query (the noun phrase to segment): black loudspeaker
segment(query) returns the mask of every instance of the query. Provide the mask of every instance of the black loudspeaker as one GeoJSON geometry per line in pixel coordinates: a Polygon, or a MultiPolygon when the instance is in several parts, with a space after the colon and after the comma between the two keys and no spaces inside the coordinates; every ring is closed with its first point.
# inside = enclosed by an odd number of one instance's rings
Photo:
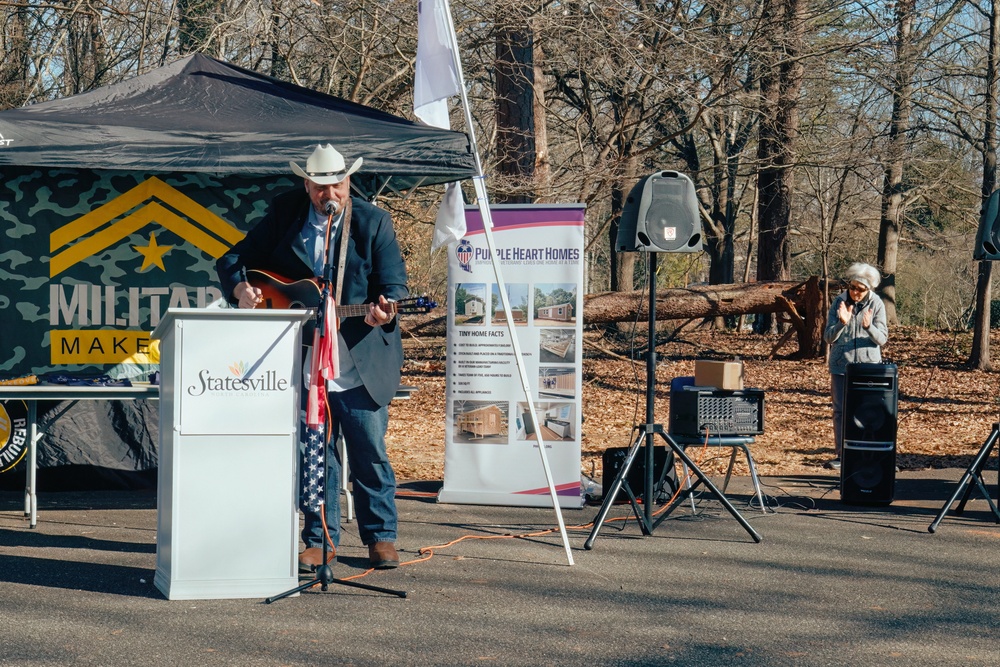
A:
{"type": "Polygon", "coordinates": [[[884,448],[859,446],[845,441],[841,461],[841,498],[847,504],[867,504],[888,505],[893,501],[895,482],[896,450],[895,445],[884,448]]]}
{"type": "Polygon", "coordinates": [[[892,364],[865,363],[847,365],[845,384],[843,437],[844,441],[841,462],[841,497],[844,502],[862,504],[889,504],[893,501],[895,482],[898,391],[897,367],[892,364]]]}
{"type": "MultiPolygon", "coordinates": [[[[662,492],[668,498],[672,497],[678,487],[673,451],[664,446],[654,446],[654,485],[658,482],[664,468],[668,466],[663,489],[654,489],[654,498],[662,492]]],[[[602,492],[606,493],[611,487],[625,463],[629,448],[615,447],[604,450],[602,458],[602,492]]],[[[645,485],[645,456],[644,445],[640,445],[626,478],[629,487],[638,500],[642,501],[645,485]]],[[[623,488],[619,492],[615,502],[628,502],[628,497],[623,488]]]]}
{"type": "Polygon", "coordinates": [[[870,363],[855,363],[848,364],[845,377],[845,391],[843,417],[843,441],[854,441],[866,443],[894,443],[896,439],[898,391],[897,386],[897,367],[892,364],[870,363]]]}
{"type": "Polygon", "coordinates": [[[982,210],[973,253],[973,259],[992,261],[1000,259],[1000,190],[997,190],[990,196],[982,210]]]}
{"type": "Polygon", "coordinates": [[[697,199],[692,181],[686,176],[674,171],[662,171],[649,175],[638,182],[630,192],[624,204],[616,242],[616,250],[622,252],[638,251],[645,252],[694,252],[702,250],[702,230],[697,199]]]}

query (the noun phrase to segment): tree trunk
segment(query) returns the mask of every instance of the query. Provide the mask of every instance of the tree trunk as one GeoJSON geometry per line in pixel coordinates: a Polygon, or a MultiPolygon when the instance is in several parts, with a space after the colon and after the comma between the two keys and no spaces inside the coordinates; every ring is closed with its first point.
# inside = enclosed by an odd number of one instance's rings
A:
{"type": "Polygon", "coordinates": [[[912,40],[912,29],[916,0],[901,0],[896,6],[897,18],[896,59],[893,86],[893,105],[890,123],[884,177],[878,251],[878,263],[884,276],[879,290],[885,305],[887,319],[890,324],[897,324],[895,275],[897,267],[898,249],[904,207],[903,188],[903,178],[912,106],[914,61],[915,57],[912,40]]]}
{"type": "Polygon", "coordinates": [[[497,23],[495,103],[497,128],[496,148],[498,173],[503,190],[498,195],[498,203],[531,203],[534,197],[533,182],[536,161],[534,111],[534,49],[532,32],[525,19],[507,5],[500,10],[497,23]]]}
{"type": "MultiPolygon", "coordinates": [[[[797,57],[800,52],[803,35],[802,0],[767,0],[762,15],[765,25],[772,25],[771,46],[761,72],[761,116],[758,146],[758,248],[757,281],[787,280],[790,275],[790,255],[788,238],[793,190],[793,167],[795,160],[795,147],[798,131],[798,100],[804,70],[797,57]]],[[[771,328],[771,318],[759,318],[771,328]]]]}
{"type": "Polygon", "coordinates": [[[27,100],[28,94],[32,87],[33,77],[31,73],[31,55],[32,43],[28,33],[29,15],[27,1],[2,10],[5,23],[7,51],[0,63],[0,110],[21,107],[27,100]]]}
{"type": "MultiPolygon", "coordinates": [[[[701,205],[710,214],[701,220],[704,236],[704,247],[709,259],[709,284],[728,284],[734,282],[734,270],[735,252],[733,241],[734,219],[729,215],[735,210],[730,198],[733,191],[729,182],[730,171],[729,166],[739,158],[731,159],[728,153],[730,135],[726,130],[727,116],[723,111],[716,114],[708,114],[705,122],[706,132],[713,159],[708,187],[697,187],[697,195],[701,205]]],[[[700,157],[694,141],[684,141],[682,153],[689,172],[697,174],[701,171],[700,157]]]]}
{"type": "Polygon", "coordinates": [[[611,188],[611,206],[613,219],[609,227],[609,253],[610,291],[630,291],[635,289],[635,274],[636,252],[616,252],[616,244],[624,203],[629,191],[634,186],[637,160],[633,157],[628,157],[625,162],[626,176],[622,180],[613,182],[611,188]]]}
{"type": "Polygon", "coordinates": [[[213,28],[216,22],[221,0],[178,0],[178,49],[181,54],[185,55],[200,51],[205,51],[212,37],[213,28]]]}
{"type": "Polygon", "coordinates": [[[537,196],[542,192],[549,192],[551,188],[551,168],[548,144],[547,125],[544,88],[544,79],[540,63],[544,61],[544,55],[536,42],[534,46],[535,52],[533,59],[534,74],[533,85],[533,118],[535,161],[534,168],[534,177],[536,188],[534,193],[536,202],[543,201],[537,196]]]}
{"type": "MultiPolygon", "coordinates": [[[[989,52],[986,70],[986,84],[983,153],[982,210],[986,211],[986,204],[996,186],[997,170],[997,141],[996,134],[999,90],[998,75],[1000,68],[1000,9],[996,0],[991,3],[991,21],[989,33],[989,52]]],[[[992,262],[988,261],[979,262],[976,290],[976,312],[972,348],[968,362],[970,367],[981,370],[991,370],[990,341],[992,301],[991,294],[992,262]]]]}
{"type": "Polygon", "coordinates": [[[975,303],[976,307],[972,346],[968,363],[968,367],[979,370],[992,370],[990,355],[990,345],[992,290],[992,261],[979,261],[978,268],[975,303]]]}

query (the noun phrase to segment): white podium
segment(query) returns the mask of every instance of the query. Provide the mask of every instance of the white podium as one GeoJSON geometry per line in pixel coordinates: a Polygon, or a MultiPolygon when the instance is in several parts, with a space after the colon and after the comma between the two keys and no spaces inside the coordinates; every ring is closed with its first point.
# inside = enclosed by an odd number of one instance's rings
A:
{"type": "Polygon", "coordinates": [[[157,504],[157,561],[154,584],[168,599],[206,599],[268,597],[298,586],[297,551],[297,481],[299,398],[301,379],[301,326],[310,313],[300,310],[177,309],[170,309],[150,337],[161,340],[160,426],[157,504]]]}

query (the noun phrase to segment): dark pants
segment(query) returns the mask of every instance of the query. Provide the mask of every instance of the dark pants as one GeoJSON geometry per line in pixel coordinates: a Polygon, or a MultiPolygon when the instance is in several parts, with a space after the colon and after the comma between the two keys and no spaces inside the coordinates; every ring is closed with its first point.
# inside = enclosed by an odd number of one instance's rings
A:
{"type": "Polygon", "coordinates": [[[843,374],[831,374],[831,392],[833,408],[833,420],[836,458],[841,459],[843,448],[843,413],[846,382],[846,376],[843,374]]]}

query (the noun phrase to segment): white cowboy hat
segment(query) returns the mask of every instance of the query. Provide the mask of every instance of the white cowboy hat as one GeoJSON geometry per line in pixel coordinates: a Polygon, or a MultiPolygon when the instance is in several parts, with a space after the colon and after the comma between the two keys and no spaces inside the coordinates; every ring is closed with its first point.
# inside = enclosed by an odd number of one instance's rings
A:
{"type": "Polygon", "coordinates": [[[319,185],[327,185],[339,183],[358,170],[363,162],[363,158],[358,158],[348,170],[344,158],[333,146],[329,145],[318,145],[306,162],[305,169],[303,169],[293,162],[289,162],[291,168],[294,173],[319,185]]]}

